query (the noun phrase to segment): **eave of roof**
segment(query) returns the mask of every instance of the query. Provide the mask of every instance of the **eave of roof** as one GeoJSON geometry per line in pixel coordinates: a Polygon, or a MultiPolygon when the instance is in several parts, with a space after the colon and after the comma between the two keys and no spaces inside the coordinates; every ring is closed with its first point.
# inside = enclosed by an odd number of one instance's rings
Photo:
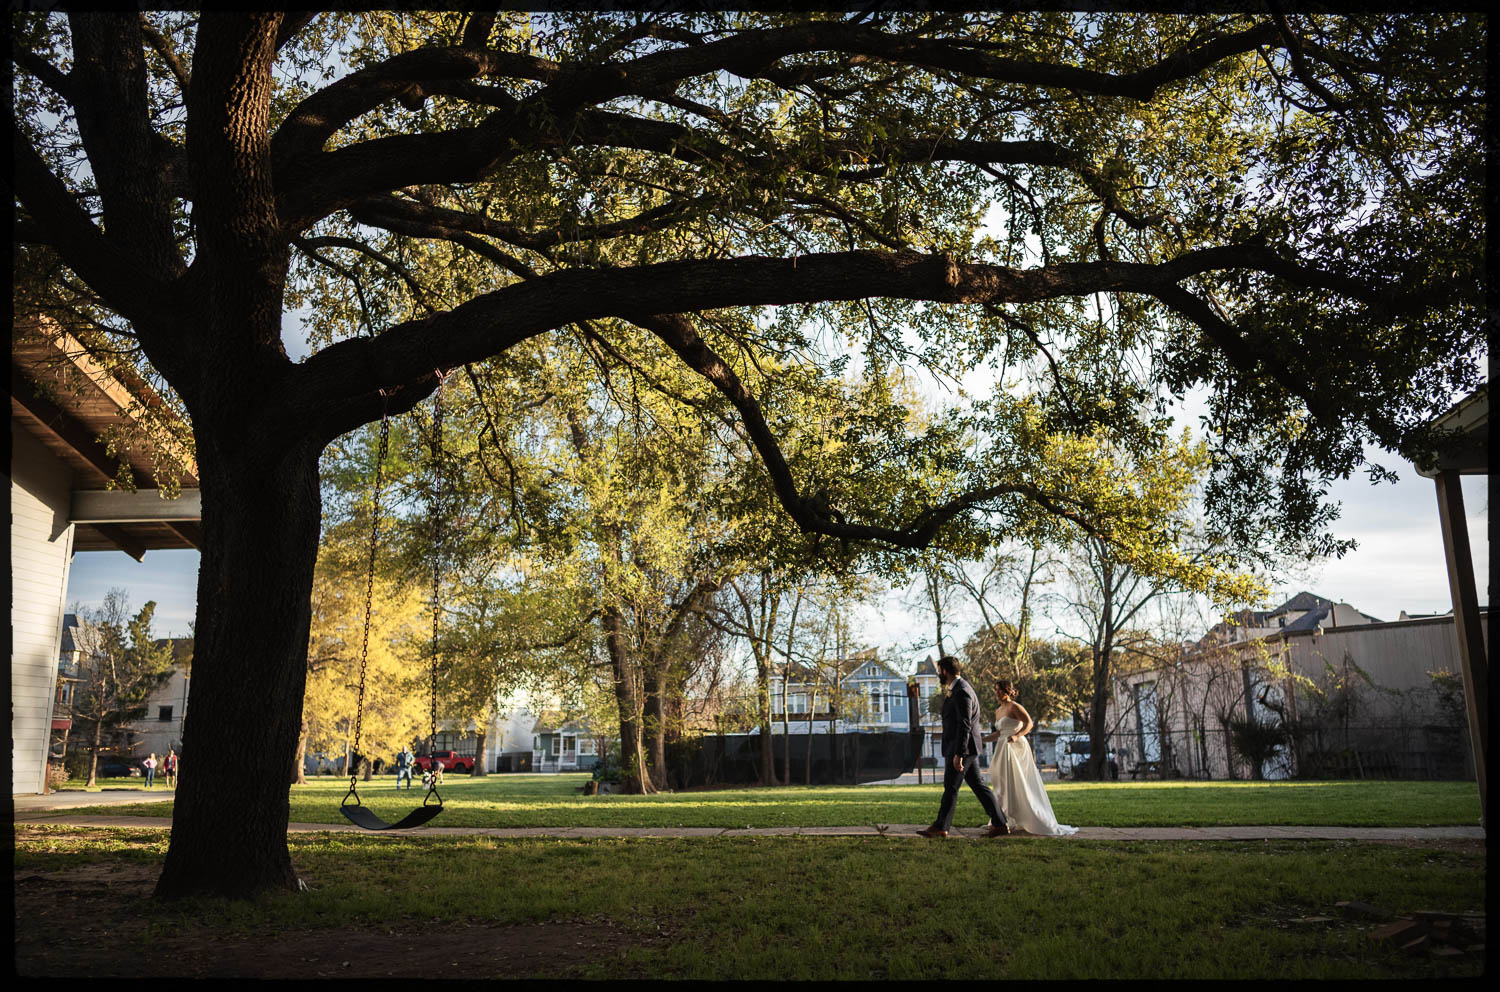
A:
{"type": "MultiPolygon", "coordinates": [[[[108,490],[112,485],[118,461],[98,438],[126,418],[135,419],[132,406],[145,406],[156,417],[176,418],[160,396],[128,368],[110,373],[91,359],[82,344],[54,322],[42,318],[20,322],[12,339],[11,412],[13,424],[31,435],[71,472],[74,491],[108,490]]],[[[121,550],[140,560],[147,550],[196,548],[202,546],[201,524],[194,520],[76,523],[73,542],[74,551],[121,550]]],[[[176,463],[183,489],[197,488],[197,467],[190,453],[166,441],[161,450],[176,463]]],[[[132,451],[124,455],[139,489],[155,489],[154,465],[148,452],[132,451]]]]}

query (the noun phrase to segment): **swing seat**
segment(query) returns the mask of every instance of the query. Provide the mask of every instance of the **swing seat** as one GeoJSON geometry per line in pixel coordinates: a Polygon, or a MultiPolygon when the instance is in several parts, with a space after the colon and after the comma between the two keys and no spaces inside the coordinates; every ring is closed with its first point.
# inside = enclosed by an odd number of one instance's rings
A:
{"type": "Polygon", "coordinates": [[[340,807],[340,812],[355,826],[368,830],[390,830],[407,829],[422,826],[443,811],[442,805],[425,805],[417,807],[400,820],[391,824],[386,823],[370,809],[361,805],[345,805],[340,807]]]}

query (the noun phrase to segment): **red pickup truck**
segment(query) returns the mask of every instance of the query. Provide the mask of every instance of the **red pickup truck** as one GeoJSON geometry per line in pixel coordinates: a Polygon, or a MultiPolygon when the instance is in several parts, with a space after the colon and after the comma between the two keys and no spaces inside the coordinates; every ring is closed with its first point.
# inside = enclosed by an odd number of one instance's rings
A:
{"type": "Polygon", "coordinates": [[[435,751],[432,757],[421,753],[415,757],[416,766],[423,772],[429,771],[434,758],[442,763],[445,772],[462,773],[471,773],[475,762],[472,757],[460,755],[450,750],[435,751]]]}

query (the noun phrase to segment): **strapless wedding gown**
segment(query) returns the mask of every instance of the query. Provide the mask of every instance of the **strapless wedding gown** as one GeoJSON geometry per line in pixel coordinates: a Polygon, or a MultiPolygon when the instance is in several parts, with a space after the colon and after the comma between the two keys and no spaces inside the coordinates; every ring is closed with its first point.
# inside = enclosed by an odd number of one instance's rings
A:
{"type": "Polygon", "coordinates": [[[996,750],[989,767],[989,775],[998,804],[1010,828],[1041,836],[1066,836],[1077,832],[1078,828],[1059,824],[1054,815],[1028,740],[1025,736],[1012,743],[1006,739],[1021,728],[1023,722],[1011,717],[1002,717],[997,722],[996,729],[1001,735],[995,742],[996,750]]]}

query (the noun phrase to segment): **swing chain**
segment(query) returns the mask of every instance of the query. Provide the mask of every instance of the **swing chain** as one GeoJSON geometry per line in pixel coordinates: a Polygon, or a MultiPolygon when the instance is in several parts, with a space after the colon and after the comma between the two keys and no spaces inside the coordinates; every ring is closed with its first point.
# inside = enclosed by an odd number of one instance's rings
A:
{"type": "MultiPolygon", "coordinates": [[[[360,666],[355,728],[352,755],[358,756],[362,733],[363,702],[365,697],[368,648],[372,618],[373,590],[378,542],[383,466],[388,450],[390,426],[386,406],[388,399],[387,392],[381,390],[383,408],[372,501],[372,516],[370,546],[368,558],[366,599],[360,659],[360,666]]],[[[345,804],[353,796],[355,804],[359,805],[356,787],[358,773],[356,767],[350,769],[350,792],[344,799],[345,804]]]]}
{"type": "MultiPolygon", "coordinates": [[[[442,432],[444,416],[443,394],[446,377],[440,370],[434,403],[433,430],[430,444],[432,461],[436,475],[432,516],[433,538],[432,583],[432,602],[433,616],[431,673],[429,757],[435,757],[437,728],[436,710],[438,683],[440,607],[440,579],[442,567],[442,539],[444,535],[442,524],[442,504],[445,475],[442,469],[442,432]]],[[[436,777],[429,795],[436,791],[436,777]]]]}

